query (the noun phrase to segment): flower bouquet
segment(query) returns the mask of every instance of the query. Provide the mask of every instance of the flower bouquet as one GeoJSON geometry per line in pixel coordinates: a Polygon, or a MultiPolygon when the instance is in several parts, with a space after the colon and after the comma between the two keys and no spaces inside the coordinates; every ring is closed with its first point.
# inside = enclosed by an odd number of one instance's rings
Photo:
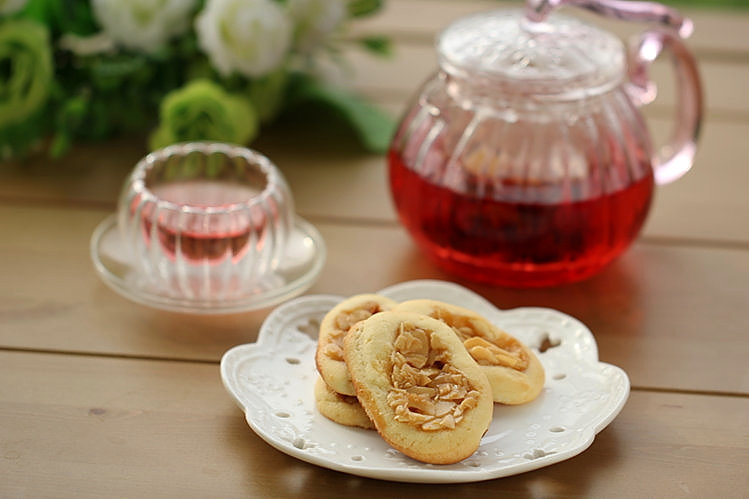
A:
{"type": "Polygon", "coordinates": [[[104,139],[120,133],[148,133],[150,149],[181,141],[210,140],[248,145],[256,138],[261,128],[281,114],[309,101],[329,105],[352,126],[365,149],[379,153],[386,150],[393,126],[391,118],[361,98],[328,82],[326,68],[340,67],[346,62],[343,54],[346,44],[355,44],[377,55],[389,53],[389,39],[380,36],[352,37],[346,31],[357,19],[379,11],[383,0],[0,0],[0,159],[18,157],[43,148],[53,157],[60,157],[78,140],[104,139]]]}

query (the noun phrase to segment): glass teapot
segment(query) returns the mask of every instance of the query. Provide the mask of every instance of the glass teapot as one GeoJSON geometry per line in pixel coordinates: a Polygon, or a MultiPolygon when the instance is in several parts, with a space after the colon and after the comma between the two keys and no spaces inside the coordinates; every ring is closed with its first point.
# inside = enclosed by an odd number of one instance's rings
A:
{"type": "Polygon", "coordinates": [[[683,175],[692,165],[702,113],[702,91],[696,63],[682,41],[692,33],[692,23],[672,9],[655,3],[611,0],[527,0],[524,9],[500,10],[461,18],[446,28],[437,40],[440,69],[421,88],[402,119],[388,155],[391,193],[400,218],[419,246],[443,268],[462,277],[493,284],[520,287],[553,285],[580,280],[595,274],[628,247],[639,232],[648,212],[655,184],[669,182],[683,175]],[[639,107],[655,99],[655,86],[648,78],[648,66],[667,48],[672,56],[678,97],[675,128],[668,144],[655,152],[639,107]],[[628,51],[618,37],[553,10],[567,3],[618,19],[651,23],[651,27],[630,44],[628,51]]]}

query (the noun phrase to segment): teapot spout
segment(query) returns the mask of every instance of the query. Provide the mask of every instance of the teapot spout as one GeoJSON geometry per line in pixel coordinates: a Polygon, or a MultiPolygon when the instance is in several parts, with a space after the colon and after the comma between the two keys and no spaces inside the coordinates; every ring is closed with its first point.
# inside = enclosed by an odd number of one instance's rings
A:
{"type": "Polygon", "coordinates": [[[549,16],[551,12],[563,6],[568,5],[579,7],[596,13],[605,17],[613,18],[625,21],[657,24],[674,30],[683,39],[689,38],[693,31],[693,24],[691,20],[683,16],[676,10],[656,2],[611,0],[526,0],[525,7],[525,17],[533,22],[542,22],[549,16]]]}

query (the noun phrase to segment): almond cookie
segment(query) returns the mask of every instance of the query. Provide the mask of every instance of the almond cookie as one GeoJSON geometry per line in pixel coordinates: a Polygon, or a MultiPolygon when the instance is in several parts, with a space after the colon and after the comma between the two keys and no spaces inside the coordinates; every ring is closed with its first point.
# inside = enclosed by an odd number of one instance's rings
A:
{"type": "Polygon", "coordinates": [[[533,351],[515,338],[492,324],[485,318],[469,309],[433,300],[420,299],[403,302],[394,310],[420,313],[441,320],[453,329],[463,342],[467,351],[482,368],[492,387],[494,402],[514,405],[529,402],[538,396],[545,384],[545,375],[543,367],[533,351]]]}
{"type": "Polygon", "coordinates": [[[483,371],[467,352],[459,339],[447,325],[440,321],[420,314],[390,311],[377,314],[353,327],[345,339],[344,352],[359,401],[385,441],[406,455],[422,462],[437,464],[455,463],[473,454],[480,444],[480,440],[492,421],[493,405],[490,385],[483,371]]]}
{"type": "Polygon", "coordinates": [[[318,376],[314,388],[314,393],[317,409],[322,415],[331,420],[342,425],[360,427],[366,429],[374,429],[374,425],[367,415],[356,397],[339,394],[333,390],[318,376]]]}
{"type": "Polygon", "coordinates": [[[346,395],[355,396],[355,391],[343,357],[343,341],[350,328],[359,321],[366,319],[379,312],[393,308],[398,303],[385,297],[374,294],[359,294],[351,297],[341,302],[327,313],[321,322],[315,360],[318,371],[327,385],[336,392],[346,395]]]}

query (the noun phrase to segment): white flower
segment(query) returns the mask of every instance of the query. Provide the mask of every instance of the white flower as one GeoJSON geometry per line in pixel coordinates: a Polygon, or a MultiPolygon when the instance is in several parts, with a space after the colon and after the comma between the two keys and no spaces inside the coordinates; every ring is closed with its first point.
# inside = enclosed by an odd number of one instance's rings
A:
{"type": "Polygon", "coordinates": [[[222,74],[226,76],[235,71],[249,77],[261,76],[274,70],[282,64],[291,44],[292,23],[280,6],[271,0],[208,0],[204,9],[196,18],[196,29],[200,46],[207,55],[215,68],[222,74]]]}
{"type": "Polygon", "coordinates": [[[326,39],[328,35],[337,30],[342,24],[346,17],[347,9],[345,0],[290,0],[288,4],[288,10],[296,25],[296,31],[297,43],[302,51],[308,51],[314,48],[326,39]]]}
{"type": "Polygon", "coordinates": [[[131,49],[153,52],[162,46],[170,39],[186,32],[190,26],[191,15],[196,5],[196,0],[92,0],[94,16],[105,32],[109,36],[118,44],[131,49]]]}
{"type": "Polygon", "coordinates": [[[0,14],[8,15],[16,12],[23,8],[27,2],[27,0],[0,0],[0,14]]]}

